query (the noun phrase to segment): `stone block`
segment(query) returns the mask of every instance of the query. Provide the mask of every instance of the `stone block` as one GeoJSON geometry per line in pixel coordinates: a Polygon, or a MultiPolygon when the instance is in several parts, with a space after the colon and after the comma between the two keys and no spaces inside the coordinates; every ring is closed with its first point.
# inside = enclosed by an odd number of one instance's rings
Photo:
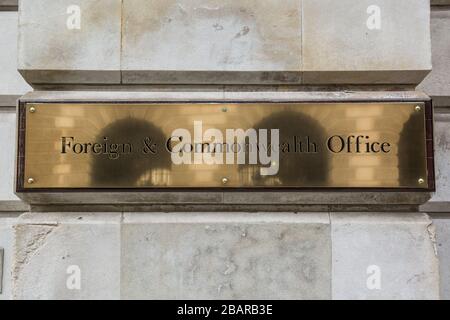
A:
{"type": "Polygon", "coordinates": [[[31,88],[25,81],[17,70],[17,34],[18,16],[17,12],[4,12],[0,11],[0,62],[0,106],[15,106],[16,104],[15,100],[20,96],[31,90],[31,88]]]}
{"type": "Polygon", "coordinates": [[[435,148],[436,182],[436,192],[430,201],[445,202],[450,203],[450,138],[449,134],[450,130],[450,113],[443,113],[441,114],[436,114],[435,117],[434,128],[435,148]]]}
{"type": "Polygon", "coordinates": [[[17,11],[18,7],[18,0],[0,0],[0,11],[17,11]]]}
{"type": "Polygon", "coordinates": [[[338,2],[331,0],[285,0],[282,5],[276,0],[247,0],[241,1],[197,0],[186,3],[181,0],[139,0],[109,1],[80,0],[74,1],[22,0],[20,14],[19,69],[28,81],[35,84],[56,83],[191,84],[361,84],[418,84],[431,69],[429,13],[429,0],[368,1],[343,0],[338,2]],[[73,5],[81,11],[80,29],[74,28],[73,5]]]}
{"type": "Polygon", "coordinates": [[[397,214],[381,213],[331,213],[332,237],[332,255],[333,259],[332,278],[332,293],[333,299],[439,299],[439,264],[435,239],[435,234],[431,219],[426,214],[416,213],[401,213],[397,214]]]}
{"type": "Polygon", "coordinates": [[[449,5],[450,5],[450,0],[431,0],[431,5],[434,6],[449,5]]]}
{"type": "Polygon", "coordinates": [[[257,192],[259,191],[247,192],[231,192],[223,194],[224,203],[229,204],[249,204],[280,205],[287,204],[340,205],[413,205],[422,204],[430,199],[430,193],[426,192],[361,192],[357,193],[348,191],[336,192],[298,192],[294,191],[288,192],[257,192]]]}
{"type": "Polygon", "coordinates": [[[0,271],[0,283],[1,287],[0,294],[0,300],[8,300],[12,298],[11,289],[12,291],[11,280],[12,254],[13,252],[14,237],[13,226],[16,218],[8,217],[3,217],[3,215],[0,215],[0,248],[3,248],[3,272],[0,271]]]}
{"type": "Polygon", "coordinates": [[[330,288],[331,250],[329,218],[327,213],[308,214],[278,213],[148,213],[126,213],[122,227],[122,247],[121,294],[123,299],[284,299],[330,299],[330,288]]]}
{"type": "Polygon", "coordinates": [[[19,200],[14,194],[14,184],[15,162],[15,156],[16,124],[16,115],[14,110],[4,110],[0,109],[0,150],[3,150],[0,153],[0,209],[1,212],[2,202],[19,200]]]}
{"type": "Polygon", "coordinates": [[[173,0],[123,0],[123,37],[122,66],[124,83],[232,83],[299,83],[301,66],[301,1],[286,0],[281,4],[276,0],[195,0],[191,1],[173,0]]]}
{"type": "Polygon", "coordinates": [[[303,0],[303,79],[305,84],[331,84],[335,83],[348,84],[419,84],[431,69],[430,26],[430,5],[429,0],[343,0],[339,1],[331,0],[303,0]]]}
{"type": "Polygon", "coordinates": [[[19,43],[18,68],[27,81],[34,84],[57,83],[96,83],[109,84],[120,83],[121,0],[115,0],[21,0],[19,8],[19,43]]]}
{"type": "Polygon", "coordinates": [[[447,213],[446,215],[432,216],[433,222],[435,226],[436,230],[436,238],[439,258],[440,272],[440,287],[441,299],[450,300],[450,215],[447,213]]]}
{"type": "Polygon", "coordinates": [[[436,113],[434,117],[434,143],[435,163],[436,191],[428,202],[421,206],[421,210],[427,212],[450,212],[450,138],[449,134],[450,130],[450,113],[436,113]]]}
{"type": "Polygon", "coordinates": [[[433,98],[433,105],[440,107],[450,107],[450,36],[449,32],[450,28],[450,9],[447,7],[434,7],[431,12],[431,28],[432,54],[433,70],[420,85],[419,89],[424,91],[433,98]]]}
{"type": "Polygon", "coordinates": [[[13,299],[118,299],[120,295],[120,213],[78,213],[31,213],[22,215],[18,220],[15,229],[15,246],[13,272],[13,299]]]}

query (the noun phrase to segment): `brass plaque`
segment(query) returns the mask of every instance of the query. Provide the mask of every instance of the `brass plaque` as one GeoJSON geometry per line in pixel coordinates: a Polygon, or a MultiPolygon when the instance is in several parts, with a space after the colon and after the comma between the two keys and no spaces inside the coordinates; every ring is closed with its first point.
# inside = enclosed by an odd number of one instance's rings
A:
{"type": "Polygon", "coordinates": [[[426,126],[426,107],[423,102],[415,103],[161,103],[134,104],[64,103],[28,103],[21,106],[21,129],[19,133],[19,190],[39,189],[182,188],[366,188],[373,189],[388,188],[428,189],[429,185],[426,126]]]}

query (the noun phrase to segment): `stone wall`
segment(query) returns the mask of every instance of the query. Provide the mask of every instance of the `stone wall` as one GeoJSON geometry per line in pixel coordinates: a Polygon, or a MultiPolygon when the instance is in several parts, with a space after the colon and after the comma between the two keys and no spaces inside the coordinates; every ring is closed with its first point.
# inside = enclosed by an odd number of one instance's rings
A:
{"type": "Polygon", "coordinates": [[[172,213],[68,213],[57,212],[24,214],[16,222],[12,297],[18,299],[89,299],[93,298],[152,299],[344,299],[437,299],[439,295],[438,260],[431,219],[426,214],[354,213],[172,213]],[[68,269],[74,265],[81,267],[81,290],[67,290],[68,269]],[[367,281],[372,265],[377,265],[382,275],[381,290],[368,290],[367,281]]]}
{"type": "Polygon", "coordinates": [[[96,0],[21,0],[17,11],[17,1],[0,0],[0,56],[0,245],[4,252],[1,299],[130,299],[134,298],[277,299],[450,299],[450,222],[450,37],[450,1],[429,0],[347,0],[343,1],[319,0],[286,1],[283,6],[272,0],[221,1],[209,0],[184,1],[96,0]],[[362,97],[369,100],[412,98],[423,94],[414,91],[415,85],[433,98],[437,191],[433,194],[345,193],[341,194],[297,193],[166,193],[147,195],[145,201],[138,200],[142,195],[115,195],[100,203],[96,194],[55,197],[36,195],[22,201],[14,193],[14,156],[16,145],[15,99],[32,90],[25,98],[121,100],[156,98],[162,99],[251,100],[269,101],[274,98],[326,99],[332,96],[341,101],[362,97]],[[368,7],[375,3],[381,10],[381,29],[367,27],[368,7]],[[78,5],[81,10],[81,24],[78,30],[75,21],[67,29],[67,18],[76,13],[76,8],[67,13],[68,5],[78,5]],[[74,279],[78,274],[80,287],[74,279]]]}
{"type": "Polygon", "coordinates": [[[18,68],[28,82],[36,84],[73,83],[94,84],[318,84],[418,84],[431,69],[429,0],[378,0],[376,7],[370,0],[320,0],[284,1],[282,7],[277,0],[256,0],[234,1],[196,0],[188,4],[182,1],[138,0],[78,0],[73,15],[77,23],[67,27],[72,21],[67,13],[74,1],[64,0],[22,0],[19,18],[19,45],[18,68]],[[371,17],[380,13],[380,23],[372,22],[371,17]],[[48,18],[48,12],[55,12],[52,17],[48,18]]]}

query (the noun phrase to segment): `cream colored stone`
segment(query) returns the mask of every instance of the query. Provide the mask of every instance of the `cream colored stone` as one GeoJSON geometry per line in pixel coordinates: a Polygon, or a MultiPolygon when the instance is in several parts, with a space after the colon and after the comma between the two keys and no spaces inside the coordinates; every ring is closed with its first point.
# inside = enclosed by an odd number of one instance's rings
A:
{"type": "Polygon", "coordinates": [[[431,5],[439,6],[442,5],[450,5],[450,0],[431,0],[431,5]]]}
{"type": "Polygon", "coordinates": [[[431,69],[430,24],[430,7],[429,0],[380,0],[376,1],[368,0],[303,0],[303,73],[305,83],[309,84],[358,83],[374,84],[379,83],[392,84],[390,83],[415,84],[420,82],[431,69]],[[380,29],[372,29],[377,26],[370,20],[374,13],[373,4],[380,10],[380,29]]]}
{"type": "Polygon", "coordinates": [[[15,227],[15,245],[13,271],[13,299],[118,299],[120,295],[120,213],[32,213],[21,216],[18,220],[15,227]]]}
{"type": "Polygon", "coordinates": [[[0,264],[3,262],[3,266],[0,265],[1,270],[2,267],[3,275],[1,271],[0,272],[0,277],[3,277],[0,280],[0,285],[2,286],[0,294],[0,300],[8,300],[12,298],[12,281],[11,276],[12,260],[14,248],[14,233],[13,226],[15,222],[15,218],[6,216],[0,213],[0,246],[3,250],[3,261],[0,260],[0,264]]]}
{"type": "Polygon", "coordinates": [[[191,1],[175,0],[123,0],[123,37],[122,66],[124,83],[272,83],[299,82],[301,65],[301,2],[294,0],[284,0],[282,4],[277,0],[195,0],[191,1]]]}
{"type": "Polygon", "coordinates": [[[0,71],[0,106],[16,106],[15,99],[31,90],[31,88],[25,81],[17,70],[17,34],[18,16],[17,12],[0,12],[0,71]]]}
{"type": "Polygon", "coordinates": [[[121,294],[124,299],[330,299],[330,232],[328,215],[324,213],[313,214],[273,213],[252,214],[248,213],[165,213],[126,213],[122,230],[122,269],[121,294]]]}
{"type": "Polygon", "coordinates": [[[450,212],[441,215],[432,216],[433,220],[436,230],[436,240],[438,251],[439,256],[440,274],[440,287],[441,299],[450,300],[450,234],[450,212]]]}
{"type": "Polygon", "coordinates": [[[20,0],[19,15],[19,53],[18,57],[19,69],[23,76],[31,83],[120,83],[121,7],[121,0],[61,0],[57,1],[49,0],[20,0]],[[73,19],[78,11],[72,7],[79,8],[80,18],[79,30],[73,19]]]}
{"type": "Polygon", "coordinates": [[[450,8],[446,7],[437,7],[432,9],[431,14],[431,28],[432,50],[433,70],[420,85],[419,89],[424,91],[433,98],[433,106],[450,107],[450,32],[450,8]]]}
{"type": "Polygon", "coordinates": [[[434,131],[435,172],[436,180],[436,191],[430,201],[421,208],[425,211],[427,210],[433,212],[438,211],[442,211],[446,212],[450,211],[450,134],[450,114],[448,113],[435,114],[434,131]]]}
{"type": "Polygon", "coordinates": [[[15,151],[16,125],[16,115],[14,110],[4,110],[0,109],[0,150],[3,150],[0,153],[0,211],[2,211],[2,202],[8,201],[15,201],[19,200],[14,194],[15,151]]]}
{"type": "Polygon", "coordinates": [[[430,218],[426,214],[416,213],[338,213],[331,213],[333,270],[332,275],[333,299],[439,299],[439,263],[437,249],[435,229],[430,218]]]}

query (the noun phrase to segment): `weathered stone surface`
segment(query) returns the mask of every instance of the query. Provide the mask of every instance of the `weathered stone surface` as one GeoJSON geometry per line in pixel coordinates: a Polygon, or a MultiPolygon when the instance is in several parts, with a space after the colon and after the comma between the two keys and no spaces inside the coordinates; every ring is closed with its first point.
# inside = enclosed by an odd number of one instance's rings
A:
{"type": "Polygon", "coordinates": [[[450,107],[450,36],[449,32],[450,28],[450,9],[446,7],[434,7],[431,12],[431,28],[432,50],[432,54],[433,70],[420,85],[419,89],[424,91],[432,97],[434,106],[450,107]]]}
{"type": "Polygon", "coordinates": [[[417,213],[331,213],[331,220],[327,213],[146,213],[125,213],[122,220],[122,214],[94,213],[29,213],[5,223],[5,218],[0,219],[0,246],[14,247],[8,262],[12,262],[13,298],[20,299],[28,298],[35,299],[147,298],[160,299],[306,299],[434,299],[439,298],[439,264],[436,252],[440,254],[442,297],[447,297],[448,237],[450,233],[448,219],[435,216],[433,225],[428,215],[417,213]],[[81,290],[68,290],[66,284],[68,277],[67,268],[76,265],[81,270],[81,290]],[[380,272],[380,289],[369,290],[366,283],[375,271],[368,266],[376,266],[380,272]],[[10,229],[16,223],[14,236],[10,229]]]}
{"type": "Polygon", "coordinates": [[[429,202],[421,206],[421,210],[427,212],[450,212],[450,138],[449,134],[450,130],[450,113],[436,113],[434,117],[434,141],[435,163],[436,190],[429,202]]]}
{"type": "Polygon", "coordinates": [[[254,101],[269,102],[273,101],[320,102],[329,102],[380,101],[386,102],[405,101],[420,101],[430,99],[427,95],[419,91],[412,91],[408,90],[404,91],[392,90],[385,91],[349,90],[341,90],[332,88],[328,91],[295,90],[291,87],[287,89],[268,87],[259,88],[259,90],[245,90],[245,86],[242,90],[237,90],[235,86],[224,86],[208,88],[202,87],[191,88],[190,90],[183,87],[174,89],[170,88],[165,90],[161,87],[154,88],[153,86],[142,90],[112,91],[114,90],[102,91],[75,90],[71,91],[34,91],[27,94],[20,99],[24,102],[50,102],[56,100],[64,102],[76,101],[85,102],[99,101],[114,102],[125,102],[133,101],[142,102],[163,101],[167,102],[192,101],[218,101],[222,102],[239,101],[254,101]]]}
{"type": "Polygon", "coordinates": [[[450,113],[435,114],[434,132],[435,142],[435,154],[436,176],[436,193],[431,200],[440,202],[444,201],[450,203],[450,138],[449,134],[450,130],[450,113]]]}
{"type": "Polygon", "coordinates": [[[10,108],[0,108],[0,149],[3,152],[0,152],[0,215],[4,212],[22,211],[23,212],[27,210],[28,206],[19,199],[14,193],[15,158],[16,141],[16,114],[14,109],[10,108]]]}
{"type": "Polygon", "coordinates": [[[162,1],[158,0],[123,0],[123,39],[122,66],[124,83],[295,83],[300,82],[301,56],[301,2],[294,0],[284,0],[282,6],[278,0],[196,0],[187,2],[179,0],[162,1]]]}
{"type": "Polygon", "coordinates": [[[435,6],[442,5],[450,5],[450,0],[431,0],[431,5],[437,5],[435,6]]]}
{"type": "MultiPolygon", "coordinates": [[[[330,88],[326,91],[317,91],[305,90],[305,87],[296,89],[292,87],[285,89],[283,87],[273,88],[260,88],[257,90],[248,90],[250,89],[237,90],[235,86],[225,86],[223,97],[224,101],[252,101],[263,102],[276,101],[283,102],[281,101],[312,102],[334,102],[338,101],[344,103],[359,101],[375,101],[379,102],[402,101],[411,101],[413,102],[425,100],[429,100],[428,96],[422,92],[409,90],[401,91],[394,90],[392,91],[379,90],[375,91],[357,90],[349,88],[330,88]]],[[[42,94],[36,93],[29,93],[27,97],[39,96],[42,94]]]]}
{"type": "Polygon", "coordinates": [[[120,267],[120,214],[94,213],[75,214],[65,213],[30,213],[20,217],[15,228],[15,247],[13,273],[13,298],[19,299],[119,299],[120,267]],[[72,286],[78,271],[80,276],[80,290],[72,286]],[[67,287],[67,282],[72,285],[67,287]]]}
{"type": "Polygon", "coordinates": [[[22,77],[17,70],[17,32],[18,16],[17,12],[0,12],[0,63],[0,106],[15,106],[15,100],[21,95],[31,90],[31,88],[22,77]]]}
{"type": "Polygon", "coordinates": [[[18,0],[0,0],[0,10],[11,11],[17,11],[18,4],[18,0]]]}
{"type": "Polygon", "coordinates": [[[441,299],[450,300],[450,214],[448,213],[444,215],[432,216],[433,222],[436,228],[436,238],[439,258],[440,272],[440,287],[441,299]]]}
{"type": "Polygon", "coordinates": [[[231,204],[235,203],[238,204],[332,204],[336,205],[341,204],[347,205],[354,204],[381,205],[396,204],[400,205],[417,204],[421,204],[430,199],[430,193],[424,192],[361,192],[357,193],[353,192],[307,192],[254,192],[241,192],[223,193],[224,203],[231,204]]]}
{"type": "Polygon", "coordinates": [[[331,219],[333,248],[332,253],[333,260],[332,283],[333,299],[439,299],[439,266],[434,227],[431,220],[426,214],[414,213],[403,214],[361,213],[331,213],[331,219]],[[375,278],[380,275],[380,285],[378,290],[376,285],[375,278]]]}
{"type": "Polygon", "coordinates": [[[31,83],[120,83],[121,0],[79,0],[75,2],[71,0],[22,0],[19,9],[19,52],[18,59],[19,69],[23,76],[31,83]],[[73,19],[79,11],[80,19],[79,30],[73,19]]]}
{"type": "Polygon", "coordinates": [[[0,281],[2,284],[2,289],[0,293],[0,300],[8,300],[12,298],[11,291],[11,274],[12,258],[12,254],[14,249],[13,245],[14,241],[13,230],[13,225],[15,221],[15,218],[9,217],[3,217],[3,215],[0,215],[0,248],[3,248],[4,252],[3,269],[3,277],[0,281]]]}
{"type": "Polygon", "coordinates": [[[0,0],[0,6],[17,6],[18,4],[18,0],[0,0]]]}
{"type": "Polygon", "coordinates": [[[385,83],[418,84],[431,68],[429,29],[429,0],[382,0],[377,4],[381,11],[381,30],[371,30],[365,25],[372,13],[366,11],[373,4],[368,0],[345,0],[341,1],[323,0],[284,1],[283,5],[274,0],[251,0],[239,1],[197,0],[186,3],[180,0],[123,0],[123,7],[120,0],[109,1],[79,0],[81,11],[81,29],[69,30],[66,26],[70,1],[23,0],[20,15],[19,70],[32,83],[122,83],[221,84],[268,84],[293,83],[320,84],[329,83],[364,84],[385,83]]]}
{"type": "Polygon", "coordinates": [[[19,194],[20,198],[31,204],[107,204],[111,205],[128,204],[179,204],[215,204],[223,202],[223,193],[219,192],[166,192],[98,192],[93,191],[91,192],[45,192],[41,193],[37,192],[19,194]]]}
{"type": "Polygon", "coordinates": [[[307,214],[279,213],[275,214],[223,213],[131,214],[125,214],[122,230],[122,253],[121,292],[122,298],[177,299],[307,299],[330,298],[330,228],[327,214],[307,214]]]}
{"type": "Polygon", "coordinates": [[[137,192],[130,191],[126,192],[70,192],[48,192],[17,193],[17,195],[27,203],[35,205],[46,205],[53,204],[60,205],[81,204],[136,205],[140,204],[163,205],[240,205],[244,206],[261,205],[383,205],[418,205],[426,203],[431,197],[430,192],[362,192],[358,193],[350,192],[319,192],[315,193],[309,192],[288,192],[278,191],[255,192],[251,191],[243,192],[191,192],[187,191],[137,192]]]}
{"type": "Polygon", "coordinates": [[[369,0],[343,0],[339,1],[331,0],[303,0],[303,75],[304,83],[311,84],[344,83],[389,83],[418,84],[431,69],[431,58],[429,17],[430,7],[429,0],[381,0],[376,2],[377,7],[380,11],[380,29],[371,29],[374,24],[370,20],[376,11],[371,6],[376,3],[369,0]]]}
{"type": "Polygon", "coordinates": [[[3,150],[0,153],[0,209],[1,212],[2,202],[9,201],[18,201],[19,199],[14,195],[14,191],[15,153],[16,123],[16,115],[14,110],[4,110],[0,109],[0,150],[3,150]]]}

